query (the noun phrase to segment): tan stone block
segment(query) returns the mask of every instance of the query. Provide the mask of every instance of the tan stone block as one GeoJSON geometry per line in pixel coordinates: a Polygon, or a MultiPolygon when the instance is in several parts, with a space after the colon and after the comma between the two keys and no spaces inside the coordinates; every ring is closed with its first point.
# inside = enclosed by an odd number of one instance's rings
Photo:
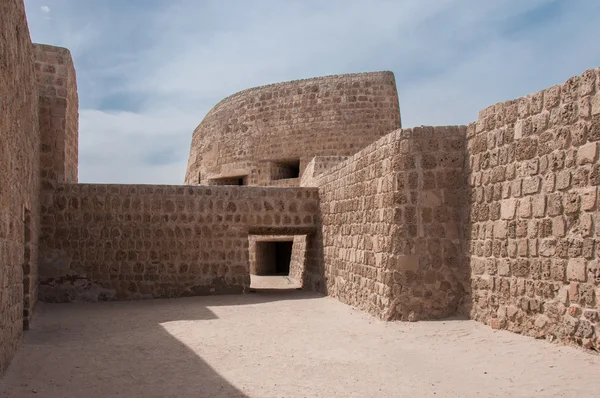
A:
{"type": "Polygon", "coordinates": [[[525,195],[529,195],[534,194],[539,192],[541,183],[540,177],[536,176],[528,178],[527,178],[523,180],[523,194],[525,195]]]}
{"type": "Polygon", "coordinates": [[[420,255],[397,255],[395,257],[396,271],[417,271],[419,268],[419,263],[420,255]]]}
{"type": "Polygon", "coordinates": [[[544,91],[544,105],[545,109],[550,109],[557,106],[560,102],[561,85],[556,85],[545,90],[544,91]]]}
{"type": "Polygon", "coordinates": [[[565,231],[565,221],[563,217],[559,216],[552,219],[552,232],[555,237],[564,237],[566,232],[565,231]]]}
{"type": "Polygon", "coordinates": [[[498,274],[501,276],[510,276],[510,263],[508,259],[504,258],[503,259],[499,259],[497,264],[498,268],[498,274]]]}
{"type": "Polygon", "coordinates": [[[543,195],[539,195],[534,197],[532,202],[533,212],[533,216],[537,218],[544,217],[546,212],[546,197],[543,195]]]}
{"type": "Polygon", "coordinates": [[[538,239],[528,239],[528,255],[531,257],[537,257],[538,255],[538,239]]]}
{"type": "Polygon", "coordinates": [[[526,239],[519,239],[517,242],[517,253],[519,257],[527,257],[528,255],[528,240],[526,239]]]}
{"type": "Polygon", "coordinates": [[[512,258],[516,258],[517,256],[517,242],[513,239],[509,239],[507,243],[507,252],[508,256],[512,258]]]}
{"type": "Polygon", "coordinates": [[[600,283],[600,260],[592,260],[594,261],[589,261],[587,267],[588,277],[588,281],[590,281],[590,283],[596,283],[596,284],[600,283]]]}
{"type": "Polygon", "coordinates": [[[593,142],[582,146],[578,148],[577,155],[577,161],[579,165],[590,164],[594,164],[596,159],[597,153],[597,142],[593,142]]]}
{"type": "Polygon", "coordinates": [[[514,140],[518,140],[524,137],[531,135],[532,131],[532,122],[531,118],[527,118],[525,119],[520,119],[515,123],[514,132],[514,140]]]}
{"type": "MultiPolygon", "coordinates": [[[[526,258],[520,258],[512,261],[511,266],[511,272],[513,276],[522,277],[527,277],[529,274],[529,260],[526,258]]],[[[524,290],[524,286],[522,286],[520,290],[524,290]]],[[[517,283],[522,283],[522,282],[518,280],[517,283]]]]}
{"type": "Polygon", "coordinates": [[[593,232],[592,214],[588,213],[582,213],[579,217],[578,227],[577,228],[580,233],[582,237],[588,237],[592,236],[593,232]]]}
{"type": "Polygon", "coordinates": [[[591,99],[591,109],[592,115],[600,115],[600,92],[599,90],[591,99]]]}
{"type": "Polygon", "coordinates": [[[511,220],[515,218],[516,207],[518,202],[515,198],[511,199],[503,200],[501,204],[501,218],[504,220],[511,220]]]}
{"type": "Polygon", "coordinates": [[[581,202],[581,207],[583,211],[589,211],[593,210],[596,204],[597,198],[597,187],[588,187],[580,190],[581,202]]]}
{"type": "Polygon", "coordinates": [[[565,280],[566,272],[567,265],[565,260],[559,259],[554,259],[552,262],[550,272],[552,280],[563,282],[565,280]]]}
{"type": "Polygon", "coordinates": [[[543,257],[552,257],[555,255],[556,251],[556,240],[554,239],[544,239],[540,241],[539,251],[539,255],[543,257]]]}
{"type": "Polygon", "coordinates": [[[510,198],[511,194],[511,182],[507,181],[506,181],[502,183],[502,199],[506,199],[510,198]]]}
{"type": "Polygon", "coordinates": [[[507,221],[497,220],[494,224],[494,237],[498,239],[505,239],[507,236],[507,221]]]}
{"type": "Polygon", "coordinates": [[[586,260],[582,258],[571,258],[568,262],[567,269],[566,273],[568,281],[575,281],[586,282],[586,260]]]}
{"type": "Polygon", "coordinates": [[[518,179],[518,180],[513,181],[511,187],[511,192],[513,197],[517,198],[522,196],[522,180],[518,179]]]}
{"type": "Polygon", "coordinates": [[[569,188],[571,184],[571,171],[569,170],[563,170],[556,174],[556,189],[561,190],[565,190],[569,188]]]}
{"type": "Polygon", "coordinates": [[[421,205],[427,207],[432,207],[441,206],[442,204],[441,191],[440,193],[431,191],[426,191],[421,193],[421,205]]]}
{"type": "Polygon", "coordinates": [[[563,203],[565,214],[571,214],[578,213],[580,209],[580,204],[581,200],[579,194],[576,192],[569,192],[564,195],[563,199],[563,203]]]}
{"type": "Polygon", "coordinates": [[[579,84],[579,95],[582,96],[588,95],[594,92],[595,87],[596,73],[595,69],[589,69],[584,72],[581,76],[579,84]]]}
{"type": "Polygon", "coordinates": [[[519,217],[524,218],[530,218],[532,215],[532,202],[531,197],[527,197],[520,200],[519,201],[518,207],[519,211],[519,217]]]}
{"type": "Polygon", "coordinates": [[[551,193],[555,191],[555,174],[553,173],[548,173],[544,178],[543,187],[544,185],[544,193],[551,193]]]}
{"type": "Polygon", "coordinates": [[[583,118],[587,118],[590,117],[591,113],[591,97],[589,96],[585,96],[587,97],[580,98],[578,101],[579,117],[583,118]]]}

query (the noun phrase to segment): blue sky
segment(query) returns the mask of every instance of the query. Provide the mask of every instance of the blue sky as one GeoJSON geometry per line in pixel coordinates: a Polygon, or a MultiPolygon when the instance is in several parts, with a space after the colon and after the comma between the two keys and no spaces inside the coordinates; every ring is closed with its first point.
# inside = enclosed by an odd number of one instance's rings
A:
{"type": "Polygon", "coordinates": [[[479,110],[494,103],[525,95],[561,82],[590,68],[600,66],[600,0],[208,0],[25,0],[32,41],[70,48],[75,61],[80,99],[80,182],[153,183],[182,184],[193,130],[212,106],[226,96],[243,89],[264,84],[323,75],[382,70],[393,70],[397,81],[403,126],[465,124],[476,119],[479,110]]]}

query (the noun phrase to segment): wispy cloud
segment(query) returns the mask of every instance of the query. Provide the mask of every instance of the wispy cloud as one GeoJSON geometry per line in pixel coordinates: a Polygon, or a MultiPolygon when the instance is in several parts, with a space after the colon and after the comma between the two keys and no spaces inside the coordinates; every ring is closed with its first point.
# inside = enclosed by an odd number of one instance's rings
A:
{"type": "Polygon", "coordinates": [[[69,47],[75,58],[81,102],[80,144],[80,179],[87,182],[98,181],[159,183],[182,183],[192,131],[211,107],[224,97],[244,88],[280,81],[330,74],[391,69],[395,73],[399,91],[403,125],[407,127],[422,124],[460,124],[472,121],[480,109],[493,103],[526,94],[560,82],[588,68],[600,65],[600,53],[593,51],[600,29],[600,3],[594,0],[563,1],[553,0],[383,0],[367,2],[360,0],[300,1],[172,0],[133,0],[125,2],[82,2],[74,0],[26,0],[33,40],[69,47]],[[53,20],[43,19],[42,4],[52,8],[53,20]]]}
{"type": "Polygon", "coordinates": [[[44,5],[40,7],[40,10],[44,13],[48,13],[50,12],[50,8],[48,6],[44,5]]]}

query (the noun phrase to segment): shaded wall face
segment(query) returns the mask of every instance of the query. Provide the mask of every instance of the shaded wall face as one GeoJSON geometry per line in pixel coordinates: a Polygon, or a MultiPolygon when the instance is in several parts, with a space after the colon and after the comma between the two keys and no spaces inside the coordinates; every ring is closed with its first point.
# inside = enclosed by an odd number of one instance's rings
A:
{"type": "Polygon", "coordinates": [[[243,91],[225,99],[211,110],[194,132],[185,180],[186,184],[209,184],[211,179],[231,176],[248,175],[248,185],[298,185],[302,172],[313,157],[325,155],[344,156],[351,155],[388,133],[400,127],[400,116],[397,93],[393,74],[389,72],[378,72],[361,74],[334,76],[276,84],[243,91]],[[299,177],[296,169],[299,160],[299,177]]]}
{"type": "Polygon", "coordinates": [[[255,259],[254,274],[259,275],[272,275],[276,273],[277,251],[276,242],[258,241],[255,244],[255,259]]]}
{"type": "Polygon", "coordinates": [[[317,228],[318,191],[313,188],[202,187],[128,185],[60,184],[52,198],[52,206],[43,211],[43,232],[40,249],[40,300],[58,302],[81,300],[113,300],[243,292],[249,285],[248,242],[249,234],[305,234],[317,228]]]}
{"type": "Polygon", "coordinates": [[[600,268],[600,226],[598,188],[600,184],[600,166],[598,156],[600,136],[600,113],[599,70],[595,69],[570,79],[565,83],[525,97],[492,106],[481,112],[477,123],[471,125],[468,132],[469,178],[470,188],[467,231],[467,246],[472,274],[473,300],[472,317],[492,326],[538,337],[553,337],[577,342],[586,346],[600,348],[598,323],[600,268]]]}
{"type": "MultiPolygon", "coordinates": [[[[463,296],[468,273],[461,269],[459,236],[464,137],[465,129],[460,127],[441,127],[398,130],[379,140],[312,181],[319,187],[322,219],[322,251],[307,250],[322,258],[323,269],[307,268],[309,284],[316,288],[319,284],[330,295],[386,319],[423,319],[440,317],[454,314],[463,296]]],[[[314,260],[309,264],[320,264],[314,260]]]]}
{"type": "Polygon", "coordinates": [[[22,1],[8,0],[0,2],[0,87],[0,360],[0,373],[5,369],[18,345],[24,325],[28,320],[37,298],[37,250],[39,215],[39,161],[38,100],[33,47],[30,40],[22,1]]]}
{"type": "Polygon", "coordinates": [[[69,50],[62,48],[39,44],[35,44],[35,60],[39,92],[39,121],[42,144],[41,149],[41,172],[43,189],[53,189],[59,183],[78,183],[78,99],[75,70],[69,50]]]}

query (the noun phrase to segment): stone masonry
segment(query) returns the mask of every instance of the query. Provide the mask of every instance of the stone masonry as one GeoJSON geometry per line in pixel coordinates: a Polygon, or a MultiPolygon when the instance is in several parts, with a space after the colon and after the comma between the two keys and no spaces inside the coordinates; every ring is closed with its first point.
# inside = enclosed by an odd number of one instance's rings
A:
{"type": "Polygon", "coordinates": [[[317,258],[307,265],[307,285],[386,319],[414,320],[443,317],[456,313],[463,298],[468,274],[460,265],[460,206],[463,189],[462,169],[465,131],[465,127],[423,127],[394,131],[312,181],[319,189],[320,209],[322,220],[321,236],[315,243],[322,242],[322,248],[316,250],[317,258]]]}
{"type": "Polygon", "coordinates": [[[207,184],[232,183],[231,177],[246,177],[245,185],[299,186],[299,176],[294,176],[290,164],[296,160],[300,172],[314,156],[347,156],[353,154],[384,135],[400,127],[400,113],[394,75],[390,72],[376,72],[323,77],[275,84],[244,90],[223,100],[209,112],[194,132],[185,180],[185,184],[207,184]]]}
{"type": "Polygon", "coordinates": [[[248,252],[249,234],[303,234],[314,233],[317,227],[318,194],[315,188],[281,188],[125,185],[61,184],[55,190],[51,206],[43,209],[42,233],[40,240],[40,300],[52,302],[115,300],[245,292],[249,286],[248,252]]]}
{"type": "Polygon", "coordinates": [[[531,95],[491,106],[480,112],[478,121],[468,127],[468,162],[465,173],[469,186],[464,208],[467,215],[465,222],[466,265],[471,269],[473,294],[471,316],[496,328],[502,328],[536,337],[573,341],[589,348],[600,348],[600,260],[600,217],[599,206],[600,165],[598,156],[600,136],[600,69],[592,69],[561,84],[531,95]]]}
{"type": "Polygon", "coordinates": [[[39,212],[40,160],[40,140],[38,124],[38,95],[35,66],[35,52],[29,37],[23,2],[19,0],[0,1],[0,373],[5,369],[16,349],[24,328],[28,328],[31,314],[37,299],[37,280],[39,212]]]}
{"type": "Polygon", "coordinates": [[[0,9],[0,372],[7,366],[32,315],[37,299],[50,302],[120,300],[247,292],[251,271],[258,273],[273,254],[264,242],[293,241],[289,277],[306,289],[318,291],[387,320],[426,320],[462,314],[496,328],[600,350],[600,67],[540,92],[488,107],[468,126],[401,128],[397,90],[392,72],[349,74],[288,82],[245,90],[223,100],[210,111],[194,132],[184,186],[78,184],[78,102],[75,69],[68,49],[31,44],[22,0],[3,0],[0,9]]]}

